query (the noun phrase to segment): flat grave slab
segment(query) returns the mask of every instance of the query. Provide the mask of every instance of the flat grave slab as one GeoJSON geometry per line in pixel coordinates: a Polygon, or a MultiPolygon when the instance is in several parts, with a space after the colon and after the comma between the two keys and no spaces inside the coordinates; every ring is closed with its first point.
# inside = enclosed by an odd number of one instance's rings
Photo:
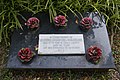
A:
{"type": "Polygon", "coordinates": [[[62,30],[56,30],[50,22],[48,13],[39,13],[35,15],[33,15],[30,13],[22,13],[23,16],[27,19],[33,16],[34,16],[40,19],[40,28],[36,30],[30,30],[24,26],[25,21],[24,20],[21,16],[18,16],[23,28],[23,30],[19,29],[15,30],[11,38],[11,44],[10,48],[9,57],[7,65],[7,68],[14,69],[108,69],[115,68],[113,58],[111,49],[108,36],[107,30],[106,28],[104,16],[99,16],[99,14],[94,12],[90,13],[88,13],[84,16],[88,16],[92,18],[94,22],[94,24],[93,28],[86,33],[80,30],[79,26],[76,23],[76,19],[82,20],[81,19],[80,14],[79,16],[78,14],[79,18],[76,18],[73,14],[69,13],[68,16],[68,24],[66,29],[62,30]],[[104,52],[103,51],[103,56],[99,63],[95,65],[87,61],[85,55],[87,53],[80,55],[82,54],[76,54],[70,55],[72,54],[62,55],[63,54],[57,55],[38,55],[38,51],[35,50],[35,46],[39,44],[39,35],[42,34],[49,34],[47,35],[54,34],[83,34],[85,50],[86,53],[86,50],[90,45],[95,44],[101,45],[101,47],[104,52]],[[18,51],[24,47],[28,47],[32,49],[36,54],[36,55],[30,63],[25,64],[20,62],[18,58],[17,57],[18,51]]]}

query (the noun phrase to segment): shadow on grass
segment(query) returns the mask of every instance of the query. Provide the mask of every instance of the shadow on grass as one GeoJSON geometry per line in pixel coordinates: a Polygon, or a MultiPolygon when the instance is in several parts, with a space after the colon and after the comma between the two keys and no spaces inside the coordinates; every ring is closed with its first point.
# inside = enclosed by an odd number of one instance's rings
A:
{"type": "Polygon", "coordinates": [[[94,71],[88,70],[90,71],[82,70],[36,70],[38,69],[34,70],[16,70],[12,69],[14,70],[4,69],[2,71],[1,79],[4,80],[97,80],[95,79],[99,80],[97,79],[103,80],[110,79],[112,78],[110,74],[111,71],[94,71]]]}

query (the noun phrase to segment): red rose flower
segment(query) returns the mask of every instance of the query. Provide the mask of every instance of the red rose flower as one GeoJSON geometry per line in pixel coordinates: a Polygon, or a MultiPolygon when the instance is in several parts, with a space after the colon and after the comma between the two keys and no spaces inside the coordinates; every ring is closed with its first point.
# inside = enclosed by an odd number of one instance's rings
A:
{"type": "Polygon", "coordinates": [[[32,18],[29,18],[25,24],[26,25],[30,27],[31,29],[36,28],[39,26],[39,22],[40,22],[38,18],[34,17],[30,17],[32,18]]]}
{"type": "Polygon", "coordinates": [[[54,20],[55,25],[59,27],[60,26],[67,26],[67,20],[65,16],[59,15],[55,17],[54,20]]]}
{"type": "Polygon", "coordinates": [[[87,58],[90,62],[91,61],[96,64],[97,63],[98,63],[102,55],[102,50],[96,46],[90,46],[92,47],[88,48],[87,53],[87,58]]]}
{"type": "Polygon", "coordinates": [[[87,17],[83,18],[80,22],[80,23],[82,27],[82,28],[86,29],[90,29],[93,23],[93,20],[91,18],[87,17]]]}
{"type": "Polygon", "coordinates": [[[33,58],[34,54],[30,49],[31,48],[23,48],[19,50],[18,55],[19,59],[23,62],[28,62],[33,58]]]}

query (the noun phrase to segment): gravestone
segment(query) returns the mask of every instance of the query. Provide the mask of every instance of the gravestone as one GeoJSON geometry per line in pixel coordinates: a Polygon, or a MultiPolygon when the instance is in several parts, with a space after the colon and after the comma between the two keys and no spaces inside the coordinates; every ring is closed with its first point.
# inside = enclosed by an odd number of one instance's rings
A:
{"type": "MultiPolygon", "coordinates": [[[[36,30],[30,30],[23,24],[25,23],[24,19],[20,16],[18,16],[18,18],[20,21],[23,28],[23,30],[21,29],[16,29],[13,34],[11,38],[11,44],[10,48],[9,57],[7,65],[7,68],[14,69],[108,69],[115,68],[113,58],[111,49],[108,36],[107,30],[106,28],[104,16],[101,15],[101,16],[97,13],[95,12],[91,12],[93,13],[88,13],[84,15],[84,17],[88,16],[92,18],[94,22],[93,28],[86,33],[80,30],[79,26],[76,23],[76,17],[71,13],[68,14],[68,24],[65,30],[56,30],[50,22],[49,19],[49,14],[47,13],[40,13],[33,15],[31,14],[33,13],[22,13],[23,16],[27,19],[33,16],[37,17],[40,21],[40,28],[36,30]],[[91,63],[87,61],[85,56],[87,48],[92,44],[96,44],[101,45],[101,47],[103,51],[103,56],[99,63],[96,65],[91,63]],[[18,52],[21,48],[25,48],[23,47],[28,47],[32,49],[36,54],[36,55],[30,63],[25,64],[20,62],[17,57],[18,52]],[[60,45],[54,44],[54,46],[51,43],[48,47],[49,42],[52,43],[58,42],[54,39],[52,38],[50,39],[50,37],[54,37],[55,39],[54,35],[57,35],[60,39],[62,38],[61,35],[65,35],[63,36],[64,38],[66,34],[69,37],[65,38],[62,39],[68,39],[72,37],[72,39],[80,39],[80,41],[76,40],[75,41],[69,40],[70,41],[66,40],[70,44],[65,43],[57,38],[57,39],[59,44],[61,41],[61,46],[64,45],[68,45],[66,48],[59,51],[59,48],[57,49],[49,49],[45,50],[45,48],[57,46],[57,47],[60,47],[60,45]],[[38,45],[39,43],[39,48],[38,51],[35,50],[35,46],[38,45]],[[75,43],[77,48],[75,48],[73,47],[73,43],[75,43]],[[41,40],[49,39],[50,40],[46,42],[41,40]],[[72,35],[78,35],[79,37],[79,38],[75,36],[70,36],[72,35]],[[66,49],[69,48],[70,48],[71,47],[75,49],[66,49]],[[47,35],[47,38],[45,38],[45,35],[47,35]],[[50,42],[50,41],[51,40],[53,41],[50,42]],[[41,49],[40,52],[39,49],[40,49],[41,49]],[[80,49],[80,51],[77,50],[80,49]],[[77,46],[80,45],[82,46],[77,46]]],[[[79,14],[77,19],[81,20],[81,18],[79,14]]]]}

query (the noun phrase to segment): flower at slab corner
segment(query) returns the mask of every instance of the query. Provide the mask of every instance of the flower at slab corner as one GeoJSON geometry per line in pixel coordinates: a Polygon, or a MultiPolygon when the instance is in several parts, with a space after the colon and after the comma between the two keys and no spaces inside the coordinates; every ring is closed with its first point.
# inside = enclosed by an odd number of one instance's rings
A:
{"type": "Polygon", "coordinates": [[[55,26],[59,27],[60,26],[67,26],[67,20],[65,16],[59,15],[54,18],[54,22],[55,26]]]}
{"type": "Polygon", "coordinates": [[[34,57],[35,53],[30,50],[30,48],[24,48],[20,49],[18,53],[18,57],[20,60],[20,61],[24,62],[28,62],[34,57]]]}
{"type": "Polygon", "coordinates": [[[88,61],[90,61],[95,64],[97,64],[101,58],[102,54],[102,50],[96,46],[92,46],[88,48],[87,51],[87,57],[88,61]]]}
{"type": "Polygon", "coordinates": [[[84,29],[89,30],[91,27],[93,23],[93,20],[91,18],[87,17],[86,17],[84,18],[80,21],[81,28],[82,27],[84,29]]]}
{"type": "Polygon", "coordinates": [[[40,22],[38,18],[34,17],[30,17],[32,18],[29,18],[25,24],[26,25],[30,28],[33,29],[34,28],[38,28],[39,26],[39,22],[40,22]]]}

